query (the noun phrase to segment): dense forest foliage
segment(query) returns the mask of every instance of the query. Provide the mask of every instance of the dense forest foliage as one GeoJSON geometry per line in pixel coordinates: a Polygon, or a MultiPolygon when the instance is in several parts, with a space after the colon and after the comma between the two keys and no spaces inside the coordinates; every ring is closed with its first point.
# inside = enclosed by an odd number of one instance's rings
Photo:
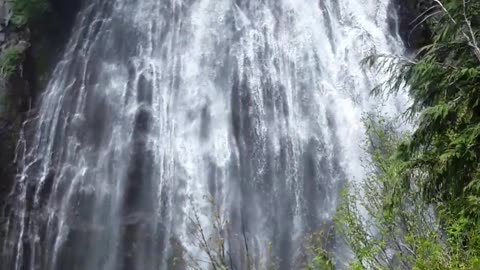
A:
{"type": "Polygon", "coordinates": [[[353,269],[480,269],[480,49],[478,45],[480,24],[480,0],[438,0],[413,23],[419,24],[427,23],[432,32],[431,43],[419,50],[417,55],[411,60],[393,56],[372,56],[365,61],[373,67],[385,69],[395,75],[372,91],[377,95],[394,95],[406,87],[413,102],[403,116],[416,127],[411,133],[401,134],[396,131],[395,122],[399,120],[370,117],[365,121],[370,135],[367,144],[367,150],[373,154],[368,167],[369,175],[359,187],[350,187],[345,191],[344,200],[338,209],[337,223],[352,251],[353,260],[349,266],[353,269]]]}

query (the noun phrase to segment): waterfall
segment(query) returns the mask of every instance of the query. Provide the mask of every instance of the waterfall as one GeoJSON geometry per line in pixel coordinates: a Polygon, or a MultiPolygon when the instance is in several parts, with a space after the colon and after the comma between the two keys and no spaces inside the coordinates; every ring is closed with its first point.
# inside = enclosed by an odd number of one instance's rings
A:
{"type": "MultiPolygon", "coordinates": [[[[1,264],[8,270],[124,270],[191,269],[193,260],[203,269],[208,269],[208,256],[199,244],[199,229],[208,240],[223,240],[231,269],[265,269],[275,263],[279,269],[302,269],[305,238],[319,230],[332,231],[332,220],[344,181],[359,181],[364,176],[361,147],[365,132],[361,120],[362,116],[379,108],[383,103],[385,114],[398,112],[399,100],[381,101],[370,96],[370,90],[387,75],[373,72],[359,63],[363,58],[374,53],[403,54],[403,45],[395,33],[395,20],[388,0],[85,0],[62,58],[54,70],[49,83],[39,102],[36,117],[27,121],[18,145],[18,175],[12,192],[6,239],[2,244],[3,255],[1,264]]],[[[334,238],[327,247],[340,257],[343,252],[334,238]]]]}

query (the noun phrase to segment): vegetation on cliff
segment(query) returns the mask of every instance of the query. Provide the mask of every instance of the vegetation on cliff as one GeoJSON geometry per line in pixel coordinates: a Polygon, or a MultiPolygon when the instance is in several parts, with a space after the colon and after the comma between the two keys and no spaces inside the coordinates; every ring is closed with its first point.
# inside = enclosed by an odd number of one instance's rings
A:
{"type": "Polygon", "coordinates": [[[68,33],[74,20],[76,12],[79,8],[81,1],[41,0],[12,0],[7,6],[11,14],[10,20],[5,22],[6,24],[2,30],[6,36],[6,40],[2,47],[0,63],[3,77],[8,80],[11,76],[17,72],[26,59],[25,53],[34,58],[31,62],[36,70],[39,77],[43,74],[47,73],[50,66],[55,62],[56,56],[63,47],[68,33]]]}
{"type": "Polygon", "coordinates": [[[3,30],[6,34],[6,42],[3,44],[0,56],[0,74],[5,82],[8,82],[11,78],[21,67],[25,59],[26,50],[30,47],[30,35],[31,29],[38,29],[45,19],[45,15],[49,8],[49,2],[46,0],[14,0],[5,8],[10,8],[11,16],[10,22],[7,20],[3,30]]]}
{"type": "Polygon", "coordinates": [[[431,44],[420,49],[416,58],[411,60],[388,56],[375,56],[366,60],[369,64],[389,70],[396,75],[375,89],[374,94],[394,94],[407,85],[413,102],[405,115],[416,127],[411,134],[397,134],[391,127],[391,121],[386,119],[366,121],[371,135],[368,145],[372,153],[370,173],[358,194],[351,187],[345,194],[345,199],[339,209],[338,224],[354,254],[352,269],[480,269],[480,50],[478,45],[480,33],[480,0],[446,0],[434,1],[434,5],[418,18],[416,23],[427,22],[432,32],[431,44]]]}
{"type": "Polygon", "coordinates": [[[33,24],[43,19],[43,15],[48,11],[49,7],[49,2],[46,0],[14,0],[12,3],[12,20],[15,25],[19,26],[23,26],[27,24],[33,24]]]}
{"type": "Polygon", "coordinates": [[[23,47],[10,47],[6,49],[5,49],[0,56],[0,73],[3,77],[8,79],[11,76],[16,72],[19,66],[22,62],[22,56],[24,52],[24,51],[23,47]]]}

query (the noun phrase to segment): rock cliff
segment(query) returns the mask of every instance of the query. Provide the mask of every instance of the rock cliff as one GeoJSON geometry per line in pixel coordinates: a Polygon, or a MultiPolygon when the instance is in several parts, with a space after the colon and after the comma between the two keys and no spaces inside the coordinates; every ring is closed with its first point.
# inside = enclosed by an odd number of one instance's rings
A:
{"type": "MultiPolygon", "coordinates": [[[[4,206],[13,183],[16,171],[15,156],[15,150],[20,134],[22,124],[34,107],[37,98],[43,89],[53,65],[61,54],[76,14],[81,4],[81,0],[64,1],[60,0],[45,0],[49,8],[34,23],[19,25],[14,22],[15,13],[12,1],[0,0],[0,228],[2,224],[5,211],[4,206]]],[[[2,238],[0,229],[0,239],[2,238]]]]}

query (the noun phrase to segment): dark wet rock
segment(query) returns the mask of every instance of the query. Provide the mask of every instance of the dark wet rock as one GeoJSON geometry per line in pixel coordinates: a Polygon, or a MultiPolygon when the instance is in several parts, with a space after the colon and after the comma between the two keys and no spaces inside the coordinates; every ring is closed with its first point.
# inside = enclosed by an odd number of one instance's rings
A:
{"type": "Polygon", "coordinates": [[[22,124],[34,107],[36,97],[40,94],[46,83],[46,79],[56,60],[61,54],[76,14],[81,4],[81,0],[66,1],[58,0],[50,0],[50,9],[39,23],[29,27],[16,27],[10,20],[12,14],[10,5],[12,1],[0,0],[0,54],[9,49],[14,48],[21,53],[20,62],[17,71],[7,78],[0,75],[0,242],[3,242],[3,229],[5,217],[9,215],[8,204],[8,194],[12,191],[16,173],[16,163],[15,156],[20,135],[22,124]]]}
{"type": "Polygon", "coordinates": [[[398,17],[398,30],[401,37],[404,41],[406,47],[411,50],[419,49],[429,43],[431,36],[431,32],[426,23],[422,23],[423,13],[427,11],[432,6],[433,2],[432,0],[392,0],[392,4],[397,11],[398,17]]]}

